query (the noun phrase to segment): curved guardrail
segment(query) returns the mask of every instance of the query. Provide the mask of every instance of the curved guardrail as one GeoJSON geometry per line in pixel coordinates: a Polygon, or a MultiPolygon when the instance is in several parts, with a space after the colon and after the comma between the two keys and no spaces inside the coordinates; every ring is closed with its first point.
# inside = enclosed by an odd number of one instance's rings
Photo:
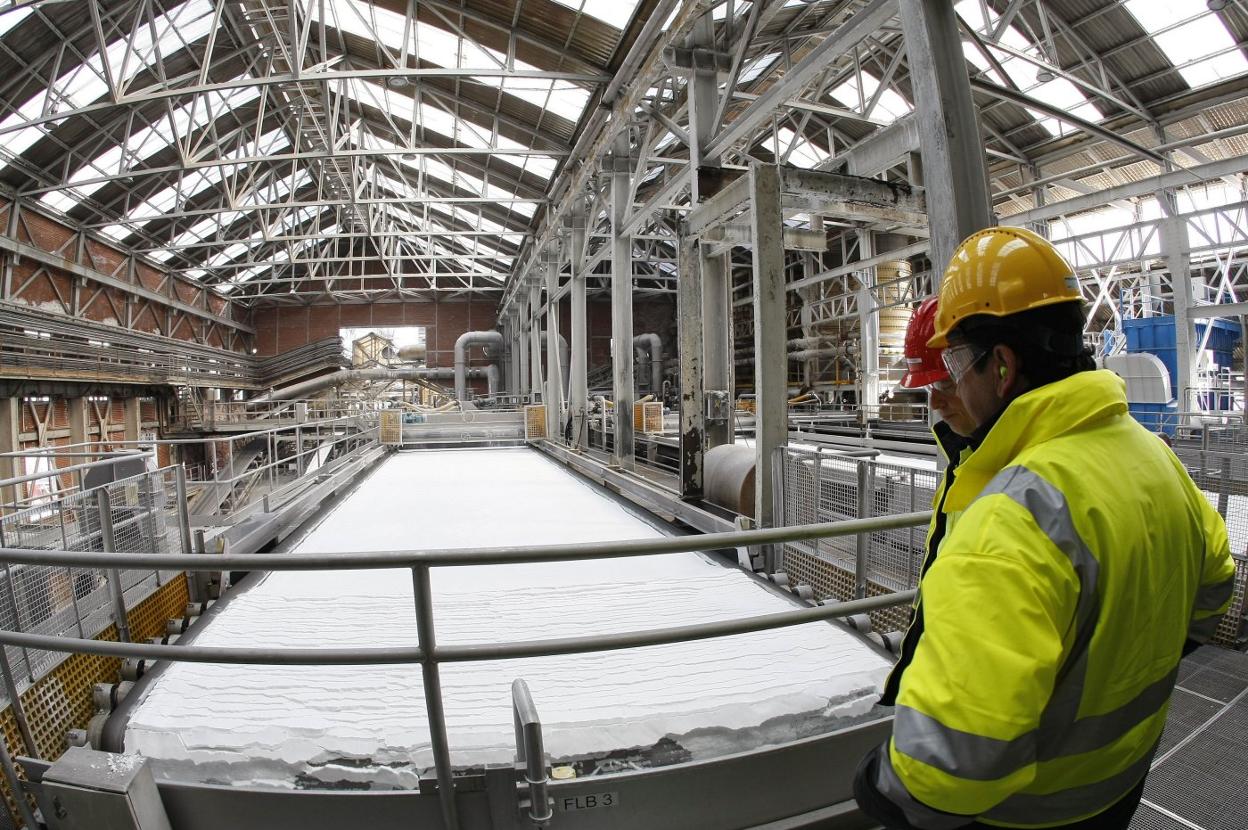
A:
{"type": "Polygon", "coordinates": [[[412,573],[419,646],[364,649],[316,649],[205,647],[114,642],[0,630],[0,644],[39,649],[147,659],[237,664],[358,665],[420,663],[440,798],[447,827],[458,827],[439,673],[439,663],[545,656],[613,650],[697,640],[779,628],[861,613],[911,601],[913,590],[746,618],[616,634],[438,647],[436,642],[429,570],[434,567],[559,562],[585,559],[616,558],[719,549],[839,537],[920,525],[930,520],[930,511],[819,524],[652,539],[542,546],[366,552],[263,554],[176,554],[79,552],[0,548],[0,565],[48,565],[111,569],[138,567],[190,571],[298,571],[408,568],[412,573]]]}

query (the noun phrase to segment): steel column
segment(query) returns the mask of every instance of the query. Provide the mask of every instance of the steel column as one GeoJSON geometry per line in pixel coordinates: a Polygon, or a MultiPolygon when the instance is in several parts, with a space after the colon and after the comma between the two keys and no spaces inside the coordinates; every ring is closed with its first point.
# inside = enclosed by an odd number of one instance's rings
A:
{"type": "Polygon", "coordinates": [[[777,166],[755,163],[749,168],[753,229],[753,296],[756,414],[755,463],[756,467],[755,520],[760,527],[772,526],[775,515],[772,460],[776,449],[787,443],[786,291],[784,281],[784,253],[779,170],[777,166]]]}
{"type": "Polygon", "coordinates": [[[934,288],[938,288],[942,272],[960,241],[971,233],[994,223],[982,140],[962,49],[950,47],[962,42],[953,5],[946,0],[899,0],[899,9],[915,100],[929,219],[934,288]]]}
{"type": "Polygon", "coordinates": [[[569,400],[572,422],[572,446],[581,450],[588,449],[588,426],[587,422],[588,400],[587,377],[588,361],[586,276],[582,269],[586,240],[586,218],[584,212],[579,210],[573,214],[570,238],[571,309],[570,378],[569,400]]]}
{"type": "Polygon", "coordinates": [[[530,383],[532,399],[534,403],[545,400],[542,378],[541,358],[542,348],[541,344],[540,295],[541,288],[540,281],[535,278],[530,285],[528,309],[529,331],[530,383]]]}
{"type": "Polygon", "coordinates": [[[546,271],[546,289],[549,300],[546,309],[546,349],[547,353],[546,368],[547,374],[545,388],[547,439],[557,440],[561,434],[561,414],[563,395],[561,388],[561,368],[559,364],[559,347],[558,305],[554,298],[557,290],[560,266],[557,247],[547,252],[546,271]]]}
{"type": "MultiPolygon", "coordinates": [[[[858,290],[857,305],[860,340],[859,369],[858,373],[859,405],[863,426],[873,415],[871,408],[879,403],[879,317],[876,299],[872,289],[878,281],[874,278],[875,266],[860,273],[860,286],[858,290]]],[[[875,255],[875,242],[873,232],[861,229],[858,233],[860,254],[864,259],[875,255]]]]}
{"type": "MultiPolygon", "coordinates": [[[[699,246],[702,293],[702,324],[704,344],[703,359],[703,381],[706,389],[726,393],[730,411],[734,397],[734,343],[731,304],[731,249],[712,256],[705,246],[699,246]]],[[[734,431],[731,415],[728,420],[710,422],[706,428],[706,448],[734,442],[734,431]]]]}
{"type": "Polygon", "coordinates": [[[1156,193],[1159,203],[1168,215],[1160,224],[1160,250],[1166,261],[1171,280],[1175,323],[1176,373],[1174,394],[1178,401],[1178,412],[1191,412],[1192,390],[1196,355],[1192,346],[1195,338],[1191,310],[1193,303],[1193,289],[1190,262],[1190,244],[1186,222],[1177,212],[1173,193],[1167,189],[1156,193]]]}
{"type": "Polygon", "coordinates": [[[531,324],[527,297],[521,296],[518,301],[518,315],[514,324],[514,331],[517,343],[517,395],[528,396],[531,392],[531,369],[529,353],[530,340],[527,327],[531,324]]]}
{"type": "Polygon", "coordinates": [[[634,446],[635,442],[633,420],[634,386],[633,332],[632,237],[623,228],[628,211],[630,198],[629,183],[630,174],[626,165],[617,163],[629,153],[629,139],[626,131],[617,138],[615,146],[616,169],[612,173],[611,184],[612,281],[611,286],[612,310],[612,339],[613,391],[615,406],[614,445],[613,464],[624,469],[634,469],[634,446]]]}
{"type": "Polygon", "coordinates": [[[703,386],[704,321],[702,314],[702,280],[699,272],[700,256],[696,239],[682,233],[678,245],[678,318],[680,375],[680,492],[683,499],[697,499],[703,496],[703,485],[706,420],[703,386]]]}

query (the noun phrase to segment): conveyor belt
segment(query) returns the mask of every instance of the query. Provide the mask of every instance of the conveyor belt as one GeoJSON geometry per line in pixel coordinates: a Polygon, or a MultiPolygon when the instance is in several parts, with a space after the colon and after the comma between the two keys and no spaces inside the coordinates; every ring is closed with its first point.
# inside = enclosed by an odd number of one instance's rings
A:
{"type": "MultiPolygon", "coordinates": [[[[789,629],[620,652],[445,665],[442,674],[452,760],[460,767],[511,761],[515,748],[508,686],[516,676],[528,680],[545,726],[547,751],[554,759],[589,759],[600,771],[711,757],[840,728],[870,715],[888,660],[857,636],[836,625],[819,623],[789,629]]],[[[150,685],[130,713],[125,746],[157,760],[157,773],[169,779],[309,787],[412,788],[431,762],[418,666],[352,668],[245,667],[182,664],[171,666],[150,685]]],[[[323,520],[298,547],[299,551],[386,550],[603,541],[662,536],[656,527],[534,450],[498,449],[401,453],[390,459],[323,520]]],[[[787,609],[792,600],[756,578],[701,554],[685,553],[629,559],[434,570],[432,577],[439,642],[446,645],[628,631],[753,615],[787,609]]],[[[196,638],[197,644],[302,647],[409,645],[415,642],[411,578],[406,571],[272,573],[225,606],[196,638]]]]}

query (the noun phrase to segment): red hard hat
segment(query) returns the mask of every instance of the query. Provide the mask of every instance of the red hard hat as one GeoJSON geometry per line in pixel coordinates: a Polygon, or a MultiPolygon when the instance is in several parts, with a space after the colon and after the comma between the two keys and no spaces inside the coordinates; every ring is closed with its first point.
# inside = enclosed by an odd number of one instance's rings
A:
{"type": "Polygon", "coordinates": [[[924,300],[914,313],[908,325],[905,337],[904,349],[907,371],[900,383],[901,387],[910,389],[919,388],[947,379],[949,375],[941,358],[942,348],[928,348],[927,343],[934,333],[938,299],[935,295],[924,300]]]}

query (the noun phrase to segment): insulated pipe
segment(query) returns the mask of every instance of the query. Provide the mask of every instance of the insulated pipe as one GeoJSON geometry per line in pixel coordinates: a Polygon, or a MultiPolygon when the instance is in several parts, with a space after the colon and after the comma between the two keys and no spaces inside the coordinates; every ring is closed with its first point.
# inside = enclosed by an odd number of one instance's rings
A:
{"type": "Polygon", "coordinates": [[[427,347],[423,344],[405,346],[398,349],[397,356],[400,361],[408,362],[421,361],[425,360],[427,355],[427,347]]]}
{"type": "MultiPolygon", "coordinates": [[[[557,334],[558,340],[558,353],[560,365],[560,372],[563,385],[563,394],[566,395],[569,388],[570,376],[570,354],[568,342],[561,334],[557,334]]],[[[546,341],[546,330],[543,329],[541,337],[543,345],[546,341]]]]}
{"type": "MultiPolygon", "coordinates": [[[[357,369],[342,370],[266,393],[249,400],[247,404],[259,404],[264,402],[299,399],[326,388],[339,386],[354,381],[371,381],[429,379],[447,379],[455,376],[455,370],[451,368],[416,367],[395,369],[379,368],[357,369]]],[[[476,368],[468,370],[469,377],[486,377],[488,383],[492,375],[485,369],[476,368]]],[[[495,369],[493,376],[497,383],[497,367],[490,367],[495,369]]]]}
{"type": "Polygon", "coordinates": [[[661,391],[663,380],[663,347],[661,338],[656,333],[644,333],[633,336],[633,344],[635,348],[648,351],[649,356],[651,380],[650,385],[650,391],[657,394],[661,391]]]}
{"type": "Polygon", "coordinates": [[[489,394],[494,394],[497,384],[498,371],[497,367],[498,357],[503,352],[504,342],[503,334],[496,331],[468,331],[459,336],[454,345],[455,395],[457,400],[463,401],[467,399],[467,384],[466,380],[467,360],[467,351],[470,346],[477,344],[489,347],[494,357],[494,382],[489,394]]]}

